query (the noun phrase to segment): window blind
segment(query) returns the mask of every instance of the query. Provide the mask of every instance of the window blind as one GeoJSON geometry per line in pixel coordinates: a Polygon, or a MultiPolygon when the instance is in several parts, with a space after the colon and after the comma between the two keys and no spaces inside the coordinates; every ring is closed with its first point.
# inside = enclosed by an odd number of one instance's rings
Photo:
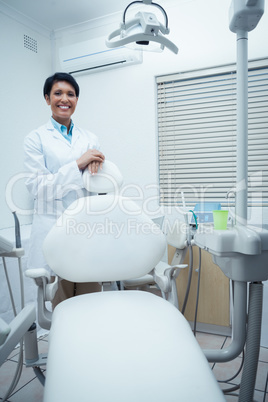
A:
{"type": "MultiPolygon", "coordinates": [[[[193,205],[198,202],[220,202],[224,205],[226,201],[226,195],[228,191],[236,187],[236,65],[231,65],[222,67],[157,77],[158,144],[159,154],[160,205],[177,205],[181,203],[181,192],[183,192],[187,205],[193,205]]],[[[249,205],[268,205],[268,58],[257,61],[249,62],[248,117],[248,192],[249,205]]]]}

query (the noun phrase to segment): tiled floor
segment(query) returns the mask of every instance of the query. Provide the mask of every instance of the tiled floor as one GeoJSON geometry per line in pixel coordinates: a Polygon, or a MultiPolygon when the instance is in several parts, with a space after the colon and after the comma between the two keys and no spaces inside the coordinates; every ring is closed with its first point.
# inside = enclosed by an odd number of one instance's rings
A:
{"type": "MultiPolygon", "coordinates": [[[[9,402],[41,402],[43,394],[43,387],[35,375],[32,369],[23,366],[22,374],[18,384],[12,395],[8,399],[9,402]]],[[[268,370],[268,348],[261,348],[260,352],[256,383],[254,397],[254,401],[259,402],[268,402],[267,376],[268,370]],[[266,388],[266,395],[264,392],[266,388]]],[[[19,353],[19,349],[15,349],[0,369],[0,401],[2,399],[11,382],[16,369],[19,353]]],[[[238,371],[242,357],[238,357],[234,361],[227,363],[223,363],[211,364],[213,372],[218,380],[225,380],[232,377],[238,371]]],[[[230,338],[223,336],[207,334],[198,332],[196,337],[201,347],[217,349],[230,342],[230,338]]],[[[46,353],[48,346],[48,335],[39,338],[39,353],[46,353]]],[[[222,389],[234,386],[240,382],[241,377],[241,373],[236,378],[227,384],[221,384],[222,389]]],[[[238,401],[238,396],[226,396],[226,402],[238,401]]],[[[234,391],[235,394],[240,391],[234,391]]]]}

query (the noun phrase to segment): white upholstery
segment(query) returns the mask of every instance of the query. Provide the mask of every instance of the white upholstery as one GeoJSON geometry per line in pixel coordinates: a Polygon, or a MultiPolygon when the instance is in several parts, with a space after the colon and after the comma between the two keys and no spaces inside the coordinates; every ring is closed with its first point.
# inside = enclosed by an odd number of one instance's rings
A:
{"type": "Polygon", "coordinates": [[[98,173],[93,175],[89,173],[88,169],[85,169],[83,176],[83,180],[84,186],[88,191],[96,193],[106,193],[117,192],[120,188],[123,182],[123,177],[117,166],[111,161],[106,160],[103,164],[103,168],[98,173]]]}
{"type": "MultiPolygon", "coordinates": [[[[52,315],[52,322],[50,334],[44,398],[44,402],[112,402],[150,402],[203,401],[207,402],[224,401],[223,395],[197,342],[186,320],[172,304],[162,298],[146,292],[132,291],[109,291],[78,296],[65,300],[56,307],[52,315]]],[[[43,247],[44,254],[49,265],[58,276],[73,282],[97,282],[122,281],[147,275],[158,264],[166,249],[166,238],[158,226],[144,214],[140,212],[140,208],[130,199],[115,194],[82,198],[70,206],[63,214],[46,238],[43,247]]]]}
{"type": "Polygon", "coordinates": [[[133,291],[107,292],[80,296],[65,301],[56,307],[53,317],[49,345],[44,402],[72,401],[87,402],[114,402],[175,402],[179,401],[196,402],[220,402],[225,400],[206,359],[194,337],[188,323],[175,307],[161,298],[146,292],[133,291]]]}
{"type": "Polygon", "coordinates": [[[132,200],[115,195],[104,195],[82,198],[75,202],[76,208],[72,205],[66,210],[44,240],[43,251],[48,264],[55,273],[62,278],[75,282],[99,282],[129,279],[144,275],[151,271],[164,254],[166,245],[165,237],[157,225],[152,222],[145,214],[139,212],[136,205],[132,200]]]}

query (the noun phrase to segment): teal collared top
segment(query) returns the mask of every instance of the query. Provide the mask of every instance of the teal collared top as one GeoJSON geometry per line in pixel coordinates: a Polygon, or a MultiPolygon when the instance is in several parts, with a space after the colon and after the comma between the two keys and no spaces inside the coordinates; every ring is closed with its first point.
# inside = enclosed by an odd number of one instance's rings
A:
{"type": "Polygon", "coordinates": [[[71,143],[72,137],[72,130],[74,125],[72,121],[71,122],[69,133],[67,133],[67,127],[63,125],[62,125],[53,119],[53,117],[51,117],[51,121],[54,127],[65,139],[71,143]]]}

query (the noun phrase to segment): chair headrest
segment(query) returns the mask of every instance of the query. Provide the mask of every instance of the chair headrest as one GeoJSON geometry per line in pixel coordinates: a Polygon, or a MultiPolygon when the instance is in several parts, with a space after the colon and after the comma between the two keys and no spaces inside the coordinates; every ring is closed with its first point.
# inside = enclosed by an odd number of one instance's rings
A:
{"type": "Polygon", "coordinates": [[[95,193],[110,193],[115,192],[115,193],[119,190],[122,185],[123,181],[123,177],[120,171],[116,165],[112,161],[105,160],[102,170],[99,170],[98,173],[93,175],[89,173],[87,168],[83,173],[83,179],[84,187],[89,191],[95,193]]]}
{"type": "Polygon", "coordinates": [[[139,207],[132,199],[113,194],[98,196],[92,196],[81,198],[68,207],[48,234],[43,245],[44,255],[49,266],[60,277],[73,282],[95,282],[112,281],[132,279],[149,273],[161,259],[165,251],[166,243],[165,236],[157,225],[143,213],[142,214],[139,207]]]}

